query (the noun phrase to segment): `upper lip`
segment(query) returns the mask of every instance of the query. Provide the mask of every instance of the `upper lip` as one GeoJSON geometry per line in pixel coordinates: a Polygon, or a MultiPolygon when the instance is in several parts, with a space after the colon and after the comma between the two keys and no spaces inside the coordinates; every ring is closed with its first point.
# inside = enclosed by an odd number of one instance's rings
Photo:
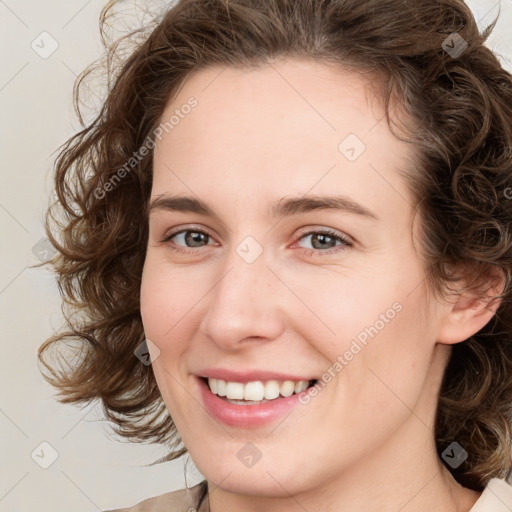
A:
{"type": "Polygon", "coordinates": [[[285,374],[284,373],[258,369],[241,371],[219,368],[207,368],[197,373],[198,377],[221,379],[226,381],[246,383],[253,381],[265,381],[272,380],[285,381],[287,380],[296,381],[307,380],[305,381],[316,380],[316,377],[285,374]]]}

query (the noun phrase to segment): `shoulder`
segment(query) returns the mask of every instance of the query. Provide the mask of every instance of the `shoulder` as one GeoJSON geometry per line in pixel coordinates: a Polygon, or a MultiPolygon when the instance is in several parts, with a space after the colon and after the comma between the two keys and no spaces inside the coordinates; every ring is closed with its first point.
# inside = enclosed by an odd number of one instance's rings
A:
{"type": "Polygon", "coordinates": [[[512,508],[512,486],[504,479],[493,478],[489,480],[480,497],[469,512],[509,512],[512,508]]]}
{"type": "MultiPolygon", "coordinates": [[[[126,508],[104,511],[102,512],[189,512],[197,506],[199,501],[207,489],[205,480],[188,489],[182,489],[146,499],[130,507],[126,508]]],[[[208,512],[206,505],[206,498],[202,500],[202,504],[198,512],[208,512]]]]}

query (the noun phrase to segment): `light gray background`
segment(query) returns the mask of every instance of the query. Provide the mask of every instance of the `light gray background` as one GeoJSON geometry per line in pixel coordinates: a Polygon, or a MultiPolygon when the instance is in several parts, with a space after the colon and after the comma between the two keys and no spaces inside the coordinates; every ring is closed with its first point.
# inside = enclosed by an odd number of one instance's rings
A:
{"type": "MultiPolygon", "coordinates": [[[[72,109],[72,86],[76,76],[102,52],[98,29],[98,16],[106,0],[0,0],[1,65],[0,80],[2,184],[0,190],[1,263],[0,270],[0,311],[2,339],[0,421],[1,470],[0,475],[0,512],[89,512],[131,505],[149,496],[184,487],[183,459],[153,467],[141,467],[165,454],[161,448],[116,441],[107,422],[102,419],[99,405],[80,408],[59,404],[54,398],[55,391],[41,378],[36,362],[36,348],[61,324],[60,299],[54,280],[47,270],[27,268],[38,262],[34,249],[44,236],[42,221],[50,192],[52,166],[58,146],[80,128],[72,109]],[[34,40],[43,49],[40,33],[47,31],[58,43],[58,49],[48,58],[43,58],[30,46],[34,40]],[[51,454],[51,449],[39,445],[48,442],[59,454],[54,463],[45,470],[33,460],[44,462],[51,454]]],[[[512,0],[501,0],[502,14],[494,33],[488,44],[497,52],[506,68],[512,70],[512,0]]],[[[482,27],[497,13],[498,0],[474,0],[469,3],[482,27]]],[[[192,485],[202,478],[193,468],[188,474],[192,485]]],[[[131,11],[134,7],[127,1],[121,3],[122,10],[131,11]]]]}

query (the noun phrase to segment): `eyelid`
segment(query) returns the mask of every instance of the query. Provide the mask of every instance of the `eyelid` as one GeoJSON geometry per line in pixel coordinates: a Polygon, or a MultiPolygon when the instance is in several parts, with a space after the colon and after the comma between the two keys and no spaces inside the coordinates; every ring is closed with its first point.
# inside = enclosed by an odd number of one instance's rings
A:
{"type": "MultiPolygon", "coordinates": [[[[310,255],[323,255],[336,254],[354,246],[357,242],[350,236],[331,228],[316,226],[310,226],[301,229],[299,234],[295,238],[291,246],[293,249],[303,238],[317,234],[323,234],[335,239],[340,243],[334,247],[323,250],[315,248],[311,249],[299,247],[302,251],[308,251],[310,255]]],[[[196,225],[189,225],[180,227],[174,229],[163,237],[160,243],[169,244],[174,236],[188,232],[192,232],[201,233],[214,240],[216,240],[207,230],[200,226],[196,225]]],[[[203,250],[209,245],[193,248],[173,243],[174,247],[170,246],[173,251],[184,253],[198,253],[203,250]]]]}
{"type": "Polygon", "coordinates": [[[168,233],[163,236],[161,242],[163,243],[167,242],[176,235],[189,231],[202,233],[208,236],[213,239],[214,238],[209,231],[202,227],[198,225],[185,225],[187,226],[177,228],[172,230],[168,233]]]}
{"type": "MultiPolygon", "coordinates": [[[[307,235],[313,234],[324,233],[336,237],[338,237],[348,243],[353,244],[356,242],[353,238],[346,234],[333,229],[319,226],[302,228],[296,237],[294,243],[307,235]]],[[[203,233],[213,238],[215,238],[205,229],[198,225],[189,225],[172,231],[163,236],[163,241],[166,241],[173,236],[188,231],[195,231],[203,233]]]]}
{"type": "Polygon", "coordinates": [[[322,250],[321,249],[298,247],[304,252],[313,257],[320,256],[337,255],[353,247],[355,243],[351,237],[331,228],[309,228],[299,234],[291,246],[292,248],[298,245],[301,240],[309,236],[321,234],[325,235],[340,242],[333,247],[322,250]]]}
{"type": "Polygon", "coordinates": [[[307,235],[313,234],[324,233],[330,236],[339,238],[348,244],[352,245],[356,244],[356,240],[350,236],[345,233],[332,228],[325,227],[321,226],[309,226],[311,227],[302,228],[298,236],[297,234],[296,241],[297,241],[307,235]]]}

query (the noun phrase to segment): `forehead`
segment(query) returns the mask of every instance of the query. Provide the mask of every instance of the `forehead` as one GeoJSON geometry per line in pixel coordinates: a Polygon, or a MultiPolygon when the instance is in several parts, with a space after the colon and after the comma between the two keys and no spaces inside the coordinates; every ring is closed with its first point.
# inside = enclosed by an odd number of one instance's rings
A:
{"type": "Polygon", "coordinates": [[[198,193],[211,193],[220,182],[224,188],[244,186],[251,196],[279,189],[280,196],[305,192],[313,188],[319,193],[333,188],[375,201],[378,197],[394,201],[409,195],[406,185],[397,172],[397,168],[405,168],[414,157],[409,146],[395,138],[389,131],[383,109],[370,87],[373,83],[360,73],[309,61],[287,59],[256,68],[210,67],[196,72],[189,76],[175,97],[170,100],[161,117],[162,123],[179,113],[179,120],[156,144],[154,158],[154,195],[185,186],[198,193]],[[197,103],[193,109],[182,108],[193,97],[197,103]]]}

